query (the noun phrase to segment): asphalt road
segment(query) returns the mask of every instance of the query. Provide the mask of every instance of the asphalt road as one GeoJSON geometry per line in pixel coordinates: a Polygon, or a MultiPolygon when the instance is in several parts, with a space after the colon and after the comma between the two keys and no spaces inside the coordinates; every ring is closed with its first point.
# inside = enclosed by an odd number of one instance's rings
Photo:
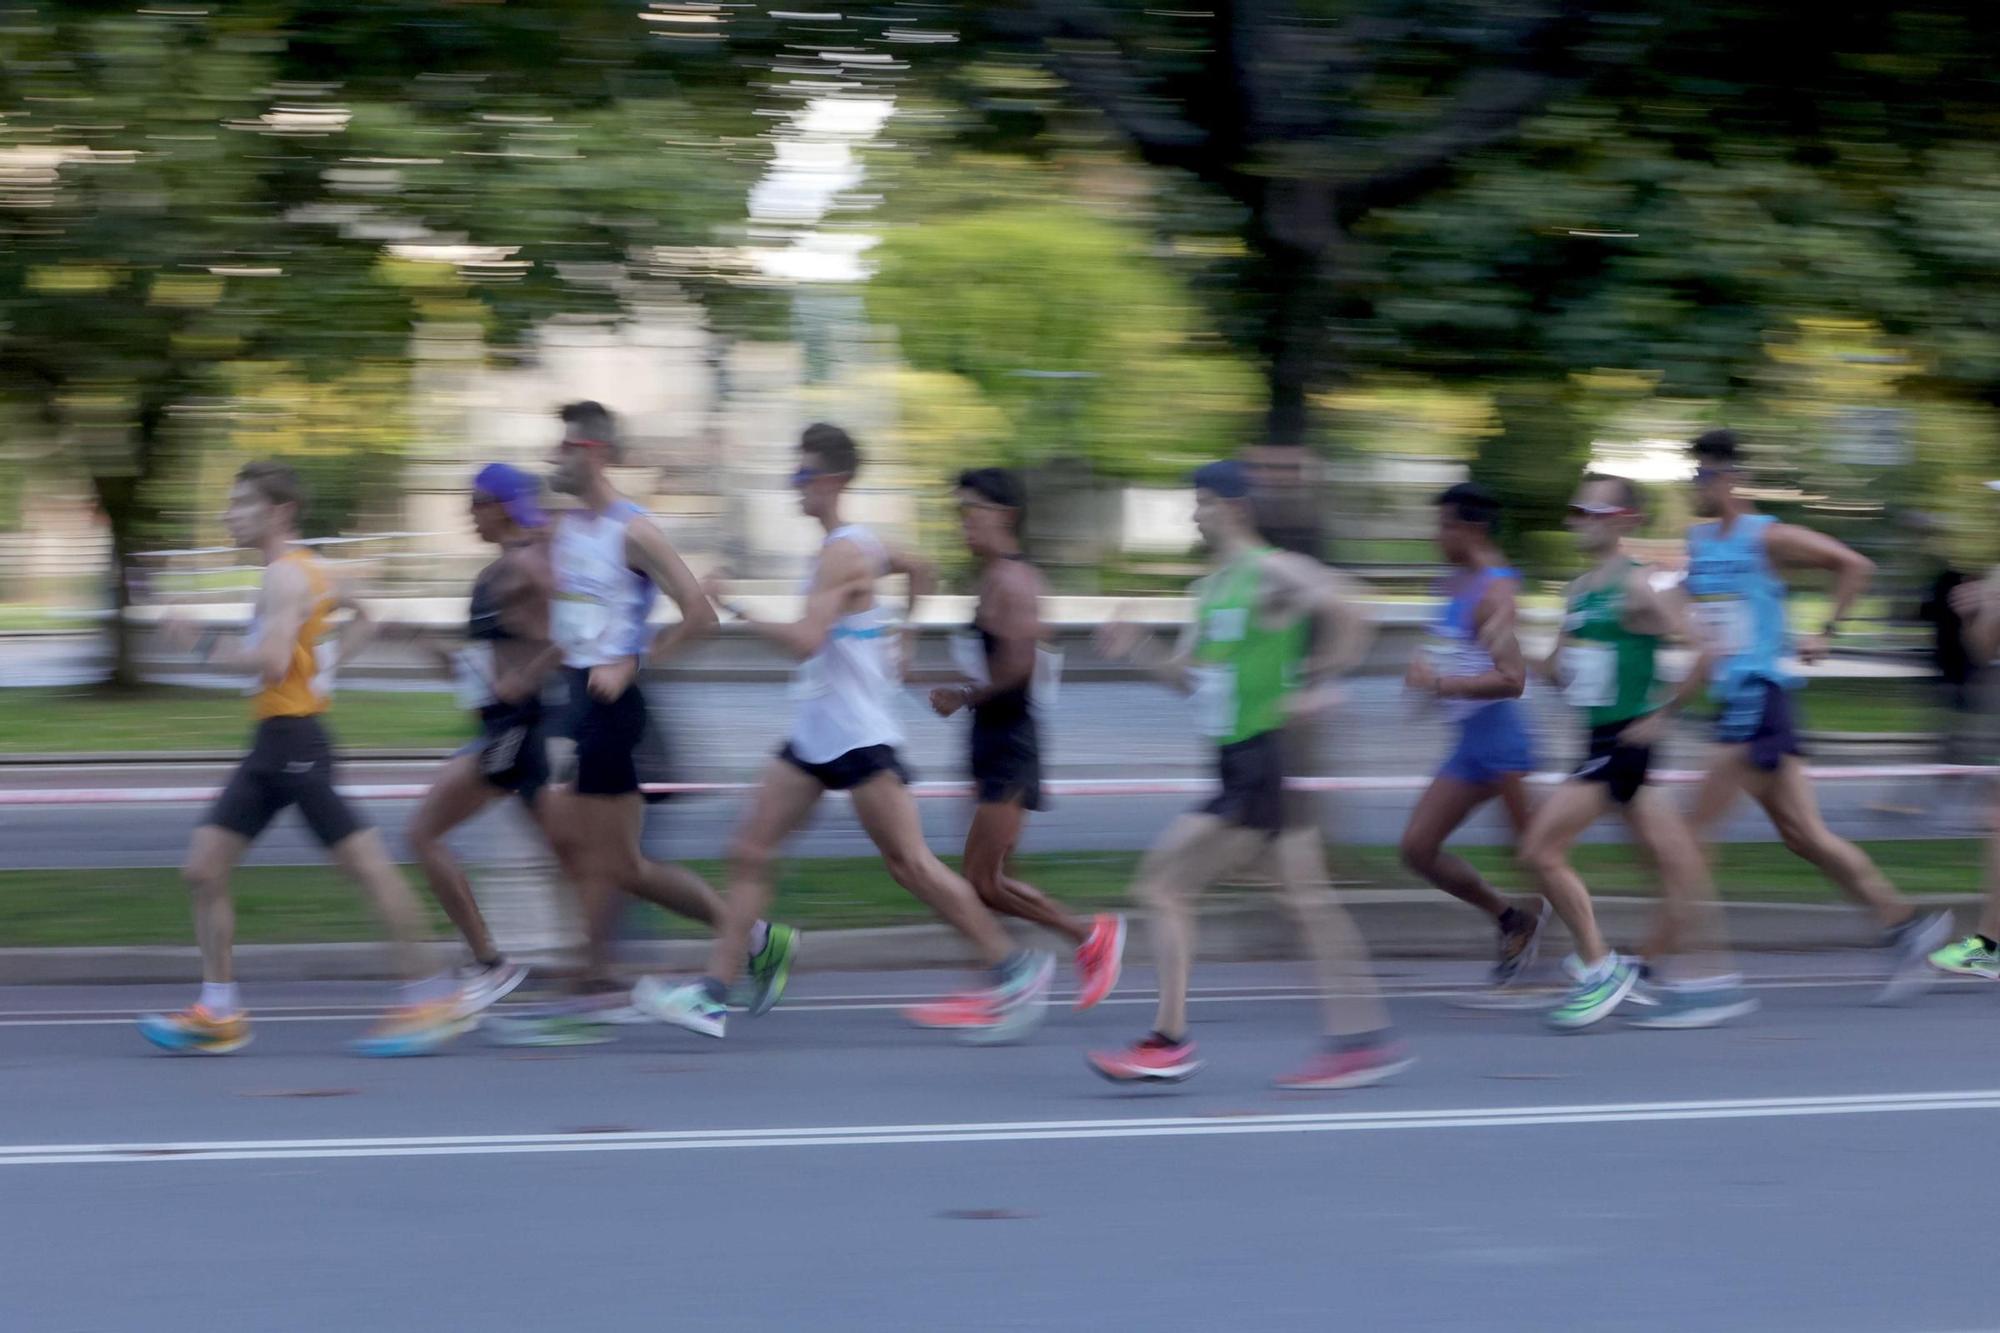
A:
{"type": "Polygon", "coordinates": [[[29,1330],[396,1330],[663,1327],[724,1330],[1269,1329],[1963,1330],[1996,1326],[1983,1265],[1991,1204],[1977,1177],[2000,1123],[2000,1085],[1986,1065],[1996,997],[1985,985],[1952,985],[1900,1011],[1868,1008],[1857,959],[1752,960],[1764,1011],[1727,1031],[1656,1034],[1612,1025],[1576,1038],[1543,1033],[1530,1015],[1462,1009],[1469,966],[1398,968],[1393,1009],[1421,1063],[1395,1085],[1331,1096],[1276,1094],[1265,1081],[1308,1049],[1314,1015],[1287,967],[1204,968],[1194,1017],[1210,1066],[1185,1086],[1132,1092],[1093,1079],[1080,1052],[1138,1034],[1150,1014],[1142,976],[1092,1015],[1058,1014],[1024,1046],[968,1049],[901,1028],[894,1008],[949,981],[916,974],[800,978],[792,1003],[717,1044],[662,1028],[627,1029],[611,1047],[549,1052],[496,1051],[470,1038],[433,1060],[369,1063],[339,1053],[368,991],[327,986],[261,994],[258,1042],[233,1060],[173,1059],[144,1049],[125,1014],[182,995],[93,989],[0,992],[1,1328],[29,1330]]]}

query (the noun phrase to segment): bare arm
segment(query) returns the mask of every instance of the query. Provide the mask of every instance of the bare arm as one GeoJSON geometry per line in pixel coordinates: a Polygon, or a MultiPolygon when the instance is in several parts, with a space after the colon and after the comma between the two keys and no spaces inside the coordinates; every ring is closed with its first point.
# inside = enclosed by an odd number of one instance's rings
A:
{"type": "Polygon", "coordinates": [[[907,600],[903,611],[902,646],[901,661],[906,674],[915,657],[918,636],[917,613],[922,600],[934,594],[937,584],[935,565],[914,552],[891,548],[886,553],[887,570],[891,574],[902,574],[907,580],[907,600]]]}
{"type": "Polygon", "coordinates": [[[1434,688],[1438,697],[1483,700],[1519,698],[1526,685],[1526,665],[1516,630],[1517,604],[1511,579],[1491,579],[1474,612],[1474,629],[1494,664],[1493,669],[1476,676],[1439,677],[1434,688]]]}
{"type": "Polygon", "coordinates": [[[215,665],[252,671],[264,685],[275,685],[283,679],[290,666],[292,654],[309,609],[310,583],[302,568],[289,560],[267,567],[259,593],[259,637],[255,646],[241,641],[207,656],[215,665]]]}
{"type": "Polygon", "coordinates": [[[1871,560],[1831,537],[1797,525],[1779,523],[1771,525],[1765,536],[1766,551],[1773,562],[1785,567],[1826,570],[1835,574],[1834,604],[1823,630],[1800,637],[1798,648],[1801,659],[1809,663],[1825,655],[1828,638],[1868,586],[1875,569],[1871,560]]]}
{"type": "MultiPolygon", "coordinates": [[[[1548,654],[1533,665],[1536,674],[1546,681],[1559,684],[1561,680],[1560,664],[1563,650],[1567,641],[1566,616],[1564,620],[1558,622],[1558,632],[1548,654]]],[[[1570,582],[1564,589],[1564,604],[1566,608],[1581,579],[1570,582]]]]}
{"type": "Polygon", "coordinates": [[[851,541],[838,541],[824,548],[800,618],[791,622],[758,621],[736,606],[726,606],[756,632],[799,662],[811,658],[822,647],[841,616],[850,596],[874,580],[866,555],[851,541]]]}
{"type": "Polygon", "coordinates": [[[336,669],[343,667],[357,656],[377,635],[381,626],[345,580],[336,579],[333,584],[333,599],[335,607],[345,609],[351,613],[339,636],[335,664],[336,669]]]}
{"type": "Polygon", "coordinates": [[[1137,666],[1162,684],[1183,694],[1192,693],[1193,680],[1189,670],[1199,624],[1192,617],[1182,628],[1172,649],[1162,648],[1154,637],[1137,625],[1126,621],[1114,621],[1100,627],[1097,636],[1097,648],[1104,656],[1137,666]]]}
{"type": "Polygon", "coordinates": [[[626,558],[631,567],[645,574],[679,608],[680,622],[663,628],[654,638],[645,657],[651,664],[665,661],[690,642],[711,633],[719,622],[717,612],[680,556],[655,523],[644,518],[635,518],[626,528],[626,558]]]}
{"type": "Polygon", "coordinates": [[[1973,661],[1983,666],[2000,650],[2000,570],[1979,581],[1960,585],[1950,593],[1951,606],[1960,614],[1962,622],[1961,638],[1973,661]]]}
{"type": "Polygon", "coordinates": [[[1688,612],[1688,600],[1682,584],[1663,592],[1652,587],[1646,569],[1634,570],[1627,588],[1625,624],[1635,632],[1658,634],[1664,639],[1683,641],[1696,649],[1696,655],[1678,686],[1648,715],[1637,720],[1625,729],[1625,736],[1635,743],[1652,743],[1664,735],[1666,720],[1683,711],[1705,693],[1716,658],[1712,648],[1688,612]]]}

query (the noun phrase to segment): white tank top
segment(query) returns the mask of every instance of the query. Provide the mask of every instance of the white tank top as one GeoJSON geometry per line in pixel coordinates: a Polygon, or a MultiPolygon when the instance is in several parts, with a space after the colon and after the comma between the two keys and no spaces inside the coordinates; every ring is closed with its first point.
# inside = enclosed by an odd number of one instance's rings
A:
{"type": "MultiPolygon", "coordinates": [[[[839,618],[819,650],[795,671],[791,689],[798,706],[789,742],[794,755],[808,763],[827,763],[850,751],[872,746],[901,744],[904,735],[895,718],[894,627],[888,612],[878,603],[864,611],[839,618]]],[[[821,557],[834,542],[849,541],[862,549],[875,576],[887,571],[887,554],[879,540],[865,527],[847,524],[831,533],[821,547],[821,557]]],[[[805,587],[817,572],[817,561],[805,587]]]]}
{"type": "Polygon", "coordinates": [[[553,547],[553,564],[556,589],[551,609],[551,632],[567,667],[587,668],[646,653],[651,638],[648,617],[658,592],[650,578],[631,568],[626,555],[626,528],[643,511],[629,500],[618,500],[602,516],[579,510],[559,517],[553,547]]]}

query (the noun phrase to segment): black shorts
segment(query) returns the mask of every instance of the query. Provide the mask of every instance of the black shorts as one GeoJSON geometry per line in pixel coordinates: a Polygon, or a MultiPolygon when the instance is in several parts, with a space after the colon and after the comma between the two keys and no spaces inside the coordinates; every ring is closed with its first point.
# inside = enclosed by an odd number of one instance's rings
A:
{"type": "Polygon", "coordinates": [[[1623,730],[1639,719],[1634,719],[1593,727],[1590,732],[1588,757],[1573,771],[1572,777],[1578,780],[1605,784],[1614,803],[1621,805],[1629,804],[1647,780],[1651,758],[1651,747],[1625,744],[1618,740],[1623,730]]]}
{"type": "Polygon", "coordinates": [[[1288,747],[1282,730],[1272,730],[1217,749],[1217,768],[1222,790],[1198,809],[1241,827],[1277,834],[1289,825],[1285,785],[1288,747]]]}
{"type": "Polygon", "coordinates": [[[623,796],[640,791],[636,754],[648,725],[645,699],[636,682],[616,699],[608,702],[597,700],[588,690],[589,670],[582,668],[566,669],[568,695],[567,734],[575,741],[575,792],[583,796],[623,796]]]}
{"type": "Polygon", "coordinates": [[[1041,788],[1041,765],[1038,732],[1032,715],[1011,718],[996,722],[982,722],[975,713],[970,733],[970,770],[976,790],[976,801],[983,804],[1020,804],[1029,811],[1046,809],[1041,788]]]}
{"type": "Polygon", "coordinates": [[[840,791],[857,787],[884,771],[894,773],[905,785],[911,781],[911,776],[894,747],[889,745],[875,745],[848,751],[824,763],[809,762],[799,757],[788,742],[778,753],[779,758],[811,776],[827,790],[840,791]]]}
{"type": "Polygon", "coordinates": [[[480,777],[490,786],[516,796],[531,806],[550,778],[543,710],[539,699],[519,704],[494,703],[481,709],[481,736],[459,752],[476,756],[480,777]]]}
{"type": "Polygon", "coordinates": [[[1749,678],[1723,699],[1717,719],[1715,737],[1722,744],[1748,744],[1752,766],[1767,772],[1776,770],[1786,756],[1803,754],[1795,727],[1789,691],[1780,684],[1761,678],[1749,678]]]}
{"type": "Polygon", "coordinates": [[[329,738],[316,716],[267,718],[257,725],[250,750],[202,821],[254,841],[284,809],[296,805],[309,829],[324,846],[331,848],[367,826],[335,788],[335,763],[329,738]]]}

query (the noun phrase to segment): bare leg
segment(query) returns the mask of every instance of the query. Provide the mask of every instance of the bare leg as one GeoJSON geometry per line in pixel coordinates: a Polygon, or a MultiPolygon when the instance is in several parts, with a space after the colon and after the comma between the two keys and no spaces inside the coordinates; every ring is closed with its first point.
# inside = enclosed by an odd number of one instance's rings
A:
{"type": "Polygon", "coordinates": [[[1422,794],[1403,833],[1400,848],[1403,864],[1428,882],[1498,920],[1510,905],[1464,860],[1443,850],[1444,841],[1479,807],[1498,793],[1492,785],[1473,785],[1448,776],[1438,776],[1422,794]]]}
{"type": "MultiPolygon", "coordinates": [[[[1702,860],[1712,888],[1715,832],[1741,794],[1744,775],[1748,769],[1747,746],[1716,746],[1712,751],[1708,769],[1697,791],[1693,812],[1688,822],[1688,831],[1702,860]]],[[[1677,912],[1664,910],[1656,914],[1654,927],[1642,949],[1648,959],[1665,959],[1681,951],[1685,946],[1678,929],[1682,923],[1677,912]]]]}
{"type": "Polygon", "coordinates": [[[1601,783],[1575,780],[1563,783],[1536,813],[1520,845],[1520,859],[1537,877],[1548,900],[1569,930],[1578,956],[1585,966],[1596,968],[1608,952],[1595,921],[1593,904],[1586,886],[1569,862],[1568,852],[1576,837],[1605,812],[1609,790],[1601,783]]]}
{"type": "Polygon", "coordinates": [[[972,942],[986,966],[997,967],[1014,951],[1013,943],[968,883],[938,860],[926,844],[914,799],[897,774],[882,771],[849,792],[858,820],[880,852],[891,877],[972,942]]]}
{"type": "Polygon", "coordinates": [[[1388,1027],[1388,1015],[1371,972],[1368,952],[1346,911],[1331,890],[1318,831],[1311,828],[1293,828],[1279,835],[1274,846],[1281,895],[1299,922],[1319,977],[1326,1034],[1341,1037],[1378,1032],[1388,1027]]]}
{"type": "Polygon", "coordinates": [[[348,836],[329,850],[336,865],[368,893],[391,936],[400,972],[411,981],[420,980],[428,973],[420,946],[425,931],[423,914],[415,894],[390,857],[378,829],[364,828],[348,836]]]}
{"type": "Polygon", "coordinates": [[[1065,936],[1079,947],[1089,938],[1088,928],[1035,887],[1007,875],[1007,864],[1017,843],[1026,812],[1018,800],[1002,803],[984,802],[976,804],[964,851],[964,875],[986,907],[1000,913],[1037,924],[1065,936]]]}
{"type": "Polygon", "coordinates": [[[1785,756],[1774,772],[1752,771],[1745,779],[1745,789],[1762,806],[1789,851],[1812,864],[1845,893],[1867,907],[1884,928],[1896,926],[1915,916],[1915,908],[1898,892],[1860,847],[1834,833],[1824,822],[1803,765],[1795,756],[1785,756]]]}
{"type": "Polygon", "coordinates": [[[240,835],[214,825],[204,825],[195,829],[181,875],[190,890],[197,939],[203,959],[203,981],[224,984],[233,980],[233,957],[234,913],[229,884],[231,874],[250,844],[240,835]]]}
{"type": "Polygon", "coordinates": [[[637,878],[627,886],[632,894],[685,918],[711,925],[720,924],[724,913],[722,899],[708,882],[692,870],[680,864],[654,861],[643,857],[638,861],[637,878]]]}
{"type": "Polygon", "coordinates": [[[773,894],[771,867],[778,848],[805,820],[824,792],[817,780],[779,758],[768,762],[749,812],[732,841],[722,916],[710,953],[706,975],[727,987],[739,977],[747,954],[749,938],[755,923],[767,913],[773,894]]]}
{"type": "Polygon", "coordinates": [[[1133,890],[1134,898],[1149,910],[1159,990],[1155,1031],[1173,1038],[1183,1038],[1187,1030],[1186,1007],[1194,938],[1192,898],[1222,875],[1254,859],[1264,849],[1269,836],[1225,822],[1210,814],[1194,813],[1180,815],[1142,861],[1133,890]]]}
{"type": "MultiPolygon", "coordinates": [[[[1660,915],[1671,920],[1658,933],[1679,942],[1688,952],[1688,970],[1695,976],[1719,975],[1731,970],[1724,925],[1710,874],[1689,827],[1664,794],[1650,787],[1641,789],[1622,813],[1637,842],[1652,857],[1660,877],[1660,915]]],[[[1654,961],[1664,963],[1667,955],[1654,955],[1654,961]]]]}
{"type": "Polygon", "coordinates": [[[501,793],[481,779],[474,754],[455,756],[445,764],[413,815],[406,830],[406,840],[424,870],[432,894],[467,943],[475,960],[489,964],[499,955],[463,868],[443,841],[446,834],[487,807],[501,793]]]}

